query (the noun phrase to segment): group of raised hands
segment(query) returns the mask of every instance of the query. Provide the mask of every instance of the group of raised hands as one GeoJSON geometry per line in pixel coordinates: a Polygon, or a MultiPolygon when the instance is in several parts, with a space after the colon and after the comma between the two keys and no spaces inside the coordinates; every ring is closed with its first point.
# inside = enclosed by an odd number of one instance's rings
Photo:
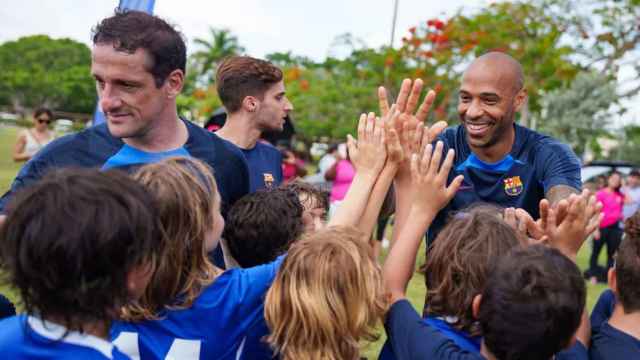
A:
{"type": "MultiPolygon", "coordinates": [[[[392,298],[404,297],[405,288],[414,271],[415,259],[423,236],[438,212],[451,201],[463,181],[462,174],[449,181],[449,174],[454,162],[455,155],[452,148],[444,152],[444,144],[440,141],[434,143],[438,136],[447,126],[446,122],[440,121],[428,126],[426,120],[436,95],[430,89],[420,104],[420,98],[423,91],[423,81],[406,79],[402,83],[396,102],[390,106],[385,87],[378,88],[379,116],[374,113],[362,114],[358,120],[357,139],[348,136],[347,144],[350,158],[356,172],[352,185],[329,225],[350,225],[359,228],[368,239],[371,235],[384,198],[391,184],[395,183],[396,209],[394,232],[394,243],[384,266],[385,281],[392,298]]],[[[579,194],[575,194],[551,207],[547,199],[540,202],[540,219],[535,220],[523,209],[506,208],[502,218],[531,243],[543,243],[556,248],[574,261],[578,251],[587,237],[596,230],[601,219],[601,204],[586,190],[579,194]]]]}

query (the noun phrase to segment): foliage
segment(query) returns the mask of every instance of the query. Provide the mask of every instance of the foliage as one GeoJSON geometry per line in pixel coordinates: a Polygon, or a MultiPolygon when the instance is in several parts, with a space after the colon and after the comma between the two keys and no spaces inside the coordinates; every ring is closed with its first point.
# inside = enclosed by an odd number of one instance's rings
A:
{"type": "Polygon", "coordinates": [[[581,154],[585,151],[586,147],[598,137],[607,135],[607,130],[615,114],[610,111],[611,105],[617,101],[616,86],[615,82],[610,78],[594,72],[583,72],[576,77],[570,87],[554,90],[545,97],[543,102],[544,110],[540,115],[539,125],[542,130],[555,136],[572,146],[576,153],[581,154]]]}
{"type": "Polygon", "coordinates": [[[618,159],[628,161],[640,166],[640,151],[638,151],[640,148],[640,125],[626,125],[622,130],[623,135],[622,138],[623,141],[621,146],[618,150],[618,159]]]}
{"type": "Polygon", "coordinates": [[[620,97],[631,97],[640,94],[640,0],[617,0],[613,1],[595,0],[546,0],[542,5],[553,9],[559,20],[565,24],[566,31],[572,42],[576,57],[588,68],[599,71],[606,75],[617,76],[623,68],[628,74],[622,87],[620,97]]]}
{"type": "Polygon", "coordinates": [[[0,103],[11,105],[14,111],[22,112],[26,108],[32,108],[44,105],[54,108],[72,112],[92,113],[96,98],[95,85],[90,73],[90,50],[86,45],[69,39],[52,39],[45,35],[34,35],[3,43],[0,47],[0,103]]]}
{"type": "Polygon", "coordinates": [[[544,93],[561,87],[569,83],[580,69],[571,61],[572,48],[561,43],[562,25],[544,8],[528,2],[502,2],[492,4],[469,15],[464,15],[460,12],[448,20],[432,19],[418,27],[409,28],[409,37],[403,38],[403,50],[407,56],[415,61],[417,72],[422,74],[427,83],[436,84],[436,89],[441,90],[436,103],[436,117],[443,119],[453,116],[451,104],[457,101],[456,95],[459,82],[465,67],[476,57],[490,51],[498,51],[510,54],[522,64],[525,76],[525,86],[528,92],[530,110],[535,114],[541,110],[540,101],[544,93]]]}
{"type": "Polygon", "coordinates": [[[240,54],[246,50],[240,44],[237,37],[227,29],[218,29],[211,27],[209,31],[210,39],[197,38],[193,41],[200,49],[191,55],[187,65],[188,69],[183,90],[177,101],[178,110],[180,114],[190,119],[204,120],[217,108],[222,105],[217,95],[214,83],[217,66],[221,60],[229,56],[240,54]]]}

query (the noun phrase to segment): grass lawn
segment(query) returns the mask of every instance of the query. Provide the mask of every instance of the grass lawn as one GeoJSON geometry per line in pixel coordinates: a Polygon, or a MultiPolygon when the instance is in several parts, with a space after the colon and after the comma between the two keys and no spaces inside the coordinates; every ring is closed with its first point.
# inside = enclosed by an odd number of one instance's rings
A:
{"type": "MultiPolygon", "coordinates": [[[[0,126],[0,192],[3,193],[9,188],[12,181],[22,164],[14,163],[11,157],[12,149],[19,129],[14,127],[0,126]]],[[[424,280],[421,275],[415,274],[408,288],[408,296],[415,308],[421,310],[423,306],[425,293],[424,280]]],[[[369,359],[376,359],[385,338],[384,334],[384,330],[380,328],[380,337],[378,341],[370,344],[365,344],[363,348],[363,355],[369,359]]],[[[602,285],[592,285],[587,282],[588,293],[588,297],[587,301],[589,309],[593,307],[599,295],[606,287],[602,285]]],[[[581,269],[585,269],[588,263],[588,258],[590,251],[590,246],[586,243],[579,253],[578,260],[581,269]]],[[[10,289],[6,287],[0,286],[0,293],[6,294],[14,301],[17,299],[14,292],[10,289]]],[[[422,254],[418,256],[418,264],[424,262],[424,248],[422,254]]],[[[383,259],[386,253],[382,255],[383,259]]]]}

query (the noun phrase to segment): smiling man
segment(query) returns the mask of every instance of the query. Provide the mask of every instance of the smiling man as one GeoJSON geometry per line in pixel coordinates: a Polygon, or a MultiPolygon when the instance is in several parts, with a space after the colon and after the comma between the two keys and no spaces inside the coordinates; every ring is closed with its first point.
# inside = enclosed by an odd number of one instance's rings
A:
{"type": "Polygon", "coordinates": [[[216,76],[216,81],[218,94],[227,111],[227,119],[224,126],[216,132],[218,136],[233,143],[241,149],[249,165],[251,192],[261,189],[277,187],[282,181],[282,154],[274,147],[259,140],[264,131],[282,131],[288,113],[293,110],[293,106],[286,96],[282,71],[277,67],[266,61],[246,56],[235,56],[226,59],[219,65],[216,76]]]}
{"type": "Polygon", "coordinates": [[[492,203],[505,207],[523,208],[536,220],[539,216],[539,201],[546,197],[552,205],[574,193],[578,193],[581,186],[579,160],[569,146],[554,139],[521,126],[515,123],[515,115],[523,106],[527,98],[522,67],[516,60],[504,53],[490,52],[474,60],[464,73],[460,87],[458,109],[461,125],[446,130],[440,137],[448,148],[453,148],[456,154],[455,165],[449,176],[449,181],[460,174],[464,175],[464,183],[448,206],[439,213],[429,233],[429,241],[433,240],[450,213],[463,209],[476,202],[492,203]]]}
{"type": "Polygon", "coordinates": [[[10,190],[0,200],[0,214],[11,195],[18,189],[42,178],[50,168],[69,167],[85,167],[131,170],[147,163],[154,162],[169,156],[181,156],[194,157],[204,161],[213,168],[223,203],[229,205],[248,192],[249,186],[248,170],[242,154],[232,145],[189,121],[180,118],[177,113],[176,98],[181,91],[184,83],[186,58],[186,48],[182,35],[162,19],[142,12],[117,10],[114,16],[102,20],[93,30],[93,44],[91,66],[91,73],[95,80],[100,104],[106,116],[106,123],[57,139],[42,150],[23,167],[14,181],[10,190]]]}

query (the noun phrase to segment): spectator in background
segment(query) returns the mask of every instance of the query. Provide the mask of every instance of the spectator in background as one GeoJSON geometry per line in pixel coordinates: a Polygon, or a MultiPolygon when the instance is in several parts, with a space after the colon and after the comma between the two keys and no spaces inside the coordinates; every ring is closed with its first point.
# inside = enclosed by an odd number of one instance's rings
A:
{"type": "Polygon", "coordinates": [[[297,156],[293,150],[284,148],[286,149],[281,150],[282,156],[282,165],[283,183],[287,183],[299,177],[305,176],[307,172],[304,165],[304,161],[297,156]]]}
{"type": "Polygon", "coordinates": [[[54,139],[54,133],[48,128],[53,121],[53,115],[50,109],[44,108],[38,108],[34,113],[34,127],[22,130],[19,134],[14,147],[13,158],[15,162],[21,162],[30,160],[37,152],[54,139]]]}
{"type": "Polygon", "coordinates": [[[607,270],[613,266],[613,257],[620,243],[622,235],[621,222],[623,218],[622,211],[625,201],[625,197],[621,192],[621,174],[615,171],[610,173],[607,179],[607,185],[596,193],[596,199],[603,204],[602,212],[604,216],[600,224],[599,230],[594,234],[593,247],[592,253],[590,259],[590,265],[587,273],[592,282],[599,280],[604,281],[606,273],[598,265],[598,257],[603,245],[607,244],[607,270]]]}
{"type": "Polygon", "coordinates": [[[330,191],[332,186],[332,182],[326,180],[325,175],[327,171],[337,160],[337,154],[338,144],[334,143],[329,145],[327,151],[320,159],[318,163],[318,169],[316,173],[308,176],[303,180],[314,185],[321,189],[321,190],[330,191]]]}
{"type": "Polygon", "coordinates": [[[622,191],[625,195],[627,200],[623,208],[623,217],[625,220],[630,217],[636,212],[640,209],[640,170],[634,168],[630,173],[627,178],[627,182],[626,186],[622,188],[622,191]]]}
{"type": "Polygon", "coordinates": [[[337,154],[338,154],[337,161],[326,171],[325,176],[326,180],[333,182],[330,194],[330,209],[329,213],[330,217],[334,215],[337,208],[344,198],[352,182],[355,175],[355,170],[349,158],[347,150],[346,144],[339,144],[337,154]]]}

